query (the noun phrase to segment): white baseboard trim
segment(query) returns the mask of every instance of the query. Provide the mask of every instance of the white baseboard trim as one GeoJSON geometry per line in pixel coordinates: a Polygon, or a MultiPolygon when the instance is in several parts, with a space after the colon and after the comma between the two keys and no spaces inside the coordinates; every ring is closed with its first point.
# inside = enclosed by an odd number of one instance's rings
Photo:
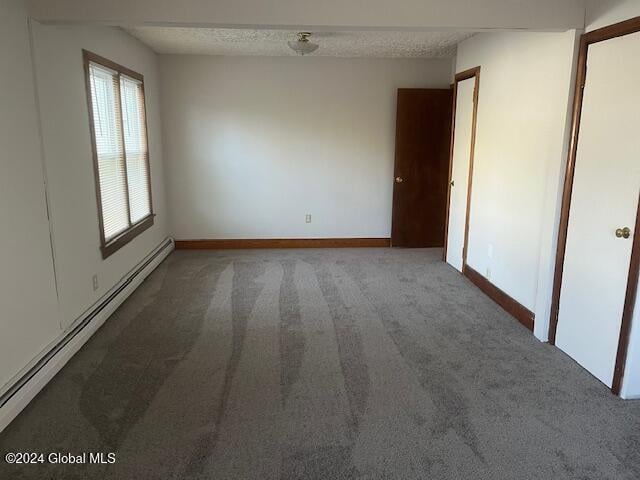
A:
{"type": "Polygon", "coordinates": [[[0,433],[12,421],[62,368],[69,360],[84,344],[105,322],[111,315],[135,290],[144,280],[174,249],[174,240],[168,237],[124,277],[84,314],[80,317],[52,343],[52,348],[44,354],[40,360],[16,379],[10,388],[5,391],[0,398],[0,433]]]}

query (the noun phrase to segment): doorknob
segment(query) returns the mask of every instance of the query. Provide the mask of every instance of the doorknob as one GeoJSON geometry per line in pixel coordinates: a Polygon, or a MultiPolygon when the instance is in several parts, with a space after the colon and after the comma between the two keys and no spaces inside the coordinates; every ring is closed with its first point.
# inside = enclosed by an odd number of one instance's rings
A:
{"type": "Polygon", "coordinates": [[[403,178],[399,176],[395,178],[395,182],[397,183],[401,183],[403,182],[403,178]]]}
{"type": "Polygon", "coordinates": [[[617,228],[615,234],[617,238],[622,238],[627,239],[631,236],[631,232],[630,228],[626,227],[622,228],[617,228]]]}

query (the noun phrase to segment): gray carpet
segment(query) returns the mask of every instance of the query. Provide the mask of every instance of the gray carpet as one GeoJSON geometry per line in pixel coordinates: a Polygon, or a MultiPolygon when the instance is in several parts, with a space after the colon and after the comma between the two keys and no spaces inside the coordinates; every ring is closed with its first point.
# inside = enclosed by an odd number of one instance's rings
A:
{"type": "Polygon", "coordinates": [[[615,399],[605,387],[558,350],[540,342],[454,270],[440,261],[440,250],[354,249],[202,252],[175,252],[160,266],[8,428],[0,436],[0,452],[115,452],[116,464],[9,466],[0,459],[0,478],[202,479],[640,479],[640,403],[615,399]]]}

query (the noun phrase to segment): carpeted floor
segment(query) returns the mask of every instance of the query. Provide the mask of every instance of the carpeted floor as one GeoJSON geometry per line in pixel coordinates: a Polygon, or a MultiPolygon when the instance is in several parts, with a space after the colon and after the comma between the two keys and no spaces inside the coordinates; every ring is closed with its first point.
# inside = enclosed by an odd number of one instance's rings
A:
{"type": "Polygon", "coordinates": [[[160,266],[8,428],[0,434],[0,452],[115,452],[116,464],[10,466],[0,460],[0,478],[119,479],[512,479],[640,479],[640,403],[615,399],[606,388],[557,349],[541,343],[454,270],[440,261],[440,250],[354,249],[199,252],[175,252],[160,266]]]}

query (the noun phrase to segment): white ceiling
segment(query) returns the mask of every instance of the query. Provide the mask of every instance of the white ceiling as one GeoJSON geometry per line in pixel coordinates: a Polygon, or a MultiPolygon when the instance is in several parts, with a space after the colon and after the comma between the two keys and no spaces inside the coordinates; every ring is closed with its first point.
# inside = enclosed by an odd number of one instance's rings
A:
{"type": "MultiPolygon", "coordinates": [[[[296,31],[271,29],[207,28],[156,27],[137,27],[125,29],[160,54],[246,55],[261,56],[291,56],[296,54],[287,46],[287,41],[297,39],[296,31]]],[[[429,31],[384,31],[363,30],[357,31],[317,32],[312,34],[310,40],[320,46],[313,56],[420,58],[446,58],[455,56],[457,43],[471,36],[473,32],[429,31]]]]}

